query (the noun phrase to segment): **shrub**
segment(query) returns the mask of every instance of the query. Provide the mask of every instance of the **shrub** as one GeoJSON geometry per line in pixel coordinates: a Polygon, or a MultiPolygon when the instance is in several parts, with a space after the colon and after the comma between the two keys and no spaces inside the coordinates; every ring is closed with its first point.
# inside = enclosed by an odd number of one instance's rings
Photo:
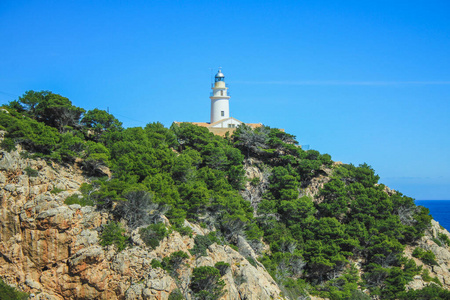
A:
{"type": "Polygon", "coordinates": [[[105,246],[111,245],[115,245],[118,249],[118,251],[121,251],[126,248],[128,239],[125,235],[124,237],[125,230],[121,227],[119,223],[112,221],[107,224],[104,228],[100,238],[100,245],[105,246]]]}
{"type": "Polygon", "coordinates": [[[182,251],[178,251],[173,253],[169,256],[164,258],[162,262],[162,266],[164,269],[172,274],[172,276],[177,274],[178,269],[182,266],[184,260],[189,258],[188,254],[182,251]]]}
{"type": "Polygon", "coordinates": [[[8,152],[10,152],[14,150],[16,150],[15,142],[11,139],[9,138],[5,138],[1,143],[0,145],[1,147],[2,148],[8,152]]]}
{"type": "Polygon", "coordinates": [[[438,246],[442,247],[442,242],[437,238],[432,238],[432,239],[438,246]]]}
{"type": "Polygon", "coordinates": [[[230,267],[230,264],[226,263],[222,261],[218,262],[217,262],[214,267],[219,270],[221,276],[224,276],[230,267]]]}
{"type": "Polygon", "coordinates": [[[413,257],[420,258],[423,253],[424,252],[422,248],[416,247],[413,252],[412,255],[413,257]]]}
{"type": "Polygon", "coordinates": [[[0,300],[23,300],[28,299],[28,294],[20,291],[8,285],[1,279],[0,280],[0,300]]]}
{"type": "Polygon", "coordinates": [[[38,171],[29,167],[26,167],[24,170],[29,177],[37,177],[39,173],[38,171]]]}
{"type": "Polygon", "coordinates": [[[223,288],[225,285],[224,281],[220,279],[221,276],[219,270],[213,267],[207,266],[195,268],[194,267],[192,279],[190,287],[197,299],[202,300],[209,300],[218,299],[224,294],[223,288]]]}
{"type": "Polygon", "coordinates": [[[207,250],[209,246],[215,242],[214,240],[214,236],[210,235],[197,235],[194,239],[195,243],[194,248],[190,250],[190,251],[192,255],[201,256],[206,256],[207,254],[206,250],[207,250]]]}
{"type": "Polygon", "coordinates": [[[228,246],[234,250],[238,252],[239,252],[239,247],[235,246],[237,245],[229,244],[228,246]]]}
{"type": "Polygon", "coordinates": [[[64,191],[64,189],[60,189],[55,187],[49,192],[52,194],[57,194],[63,191],[64,191]]]}
{"type": "Polygon", "coordinates": [[[425,286],[423,289],[419,290],[408,290],[410,291],[404,293],[399,299],[403,300],[420,299],[450,299],[450,291],[448,291],[436,285],[432,284],[425,286]]]}
{"type": "Polygon", "coordinates": [[[412,255],[413,256],[420,259],[425,263],[429,265],[438,265],[437,261],[436,263],[436,258],[434,253],[430,250],[428,250],[426,251],[419,247],[416,247],[413,252],[412,255]]]}
{"type": "Polygon", "coordinates": [[[437,277],[431,277],[430,273],[429,273],[428,269],[424,269],[422,272],[421,276],[424,281],[427,282],[433,282],[439,285],[440,286],[442,286],[442,284],[437,277]]]}
{"type": "Polygon", "coordinates": [[[250,180],[250,184],[253,186],[256,186],[260,184],[260,179],[258,177],[254,177],[254,178],[250,180]]]}
{"type": "Polygon", "coordinates": [[[156,259],[152,259],[151,264],[152,268],[163,268],[163,267],[160,261],[156,259]]]}
{"type": "Polygon", "coordinates": [[[448,246],[450,246],[450,239],[447,235],[443,233],[439,233],[438,236],[439,240],[441,241],[448,246]]]}
{"type": "Polygon", "coordinates": [[[174,289],[176,290],[173,290],[170,294],[168,298],[168,300],[181,300],[185,299],[183,295],[179,289],[174,289]]]}
{"type": "Polygon", "coordinates": [[[120,203],[117,207],[115,214],[119,217],[119,216],[127,221],[127,225],[131,228],[134,228],[148,224],[155,223],[160,220],[160,216],[166,212],[168,208],[166,205],[160,204],[154,202],[154,195],[143,190],[137,190],[126,193],[124,196],[127,201],[120,202],[120,203]]]}
{"type": "Polygon", "coordinates": [[[67,205],[78,204],[83,207],[86,206],[94,206],[94,202],[88,197],[81,197],[77,194],[73,194],[65,199],[64,203],[67,205]]]}
{"type": "Polygon", "coordinates": [[[159,246],[160,241],[164,239],[167,235],[168,237],[168,232],[166,228],[164,223],[160,222],[162,223],[153,224],[148,226],[149,227],[139,229],[139,233],[141,237],[145,244],[153,249],[154,249],[159,246]]]}
{"type": "Polygon", "coordinates": [[[373,299],[371,297],[360,290],[354,290],[350,292],[352,293],[351,294],[350,299],[355,300],[369,300],[373,299]]]}
{"type": "Polygon", "coordinates": [[[256,268],[257,267],[257,263],[256,262],[253,258],[249,256],[250,257],[246,257],[247,261],[253,266],[256,268]]]}
{"type": "Polygon", "coordinates": [[[174,227],[173,227],[175,231],[179,232],[182,236],[187,236],[192,237],[192,234],[193,232],[191,228],[187,226],[176,226],[174,227]]]}

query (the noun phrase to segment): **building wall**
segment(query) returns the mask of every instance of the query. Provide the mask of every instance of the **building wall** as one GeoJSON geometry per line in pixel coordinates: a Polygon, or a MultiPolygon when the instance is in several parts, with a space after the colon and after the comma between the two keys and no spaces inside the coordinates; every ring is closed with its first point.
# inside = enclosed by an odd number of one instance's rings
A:
{"type": "Polygon", "coordinates": [[[235,128],[217,128],[209,127],[208,130],[212,133],[219,136],[225,136],[228,131],[230,135],[237,129],[235,128]]]}
{"type": "Polygon", "coordinates": [[[240,124],[243,123],[235,119],[231,118],[229,118],[229,119],[214,125],[210,126],[210,128],[232,128],[236,127],[240,124]],[[230,125],[232,126],[229,126],[230,125]]]}
{"type": "Polygon", "coordinates": [[[222,119],[230,118],[229,117],[229,102],[228,98],[220,98],[218,99],[211,99],[211,123],[213,123],[222,119]],[[224,113],[223,117],[221,114],[222,110],[224,113]]]}

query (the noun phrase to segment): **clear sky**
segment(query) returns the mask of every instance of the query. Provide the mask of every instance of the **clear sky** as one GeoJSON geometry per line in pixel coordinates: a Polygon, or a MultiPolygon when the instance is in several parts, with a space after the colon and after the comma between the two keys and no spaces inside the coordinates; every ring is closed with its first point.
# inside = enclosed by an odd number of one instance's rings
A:
{"type": "Polygon", "coordinates": [[[331,155],[334,160],[357,165],[366,162],[373,167],[387,185],[417,199],[450,199],[450,1],[286,1],[169,1],[17,1],[1,0],[0,8],[0,103],[7,103],[29,90],[49,90],[67,97],[76,105],[88,109],[108,109],[128,127],[143,126],[147,123],[159,121],[169,127],[173,121],[209,121],[211,73],[222,67],[231,93],[230,107],[233,116],[245,122],[260,122],[268,126],[282,128],[295,135],[301,144],[331,155]]]}

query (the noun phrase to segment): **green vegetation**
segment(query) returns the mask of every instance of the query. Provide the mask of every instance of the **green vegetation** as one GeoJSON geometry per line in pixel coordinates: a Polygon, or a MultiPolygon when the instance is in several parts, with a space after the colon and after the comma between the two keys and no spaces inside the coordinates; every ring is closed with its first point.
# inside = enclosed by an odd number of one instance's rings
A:
{"type": "Polygon", "coordinates": [[[93,206],[94,204],[95,203],[91,200],[87,198],[83,197],[81,197],[77,194],[73,194],[65,199],[64,203],[67,205],[78,204],[83,207],[86,206],[93,206]]]}
{"type": "Polygon", "coordinates": [[[152,259],[151,264],[152,268],[163,268],[163,267],[160,261],[156,260],[157,259],[152,259]]]}
{"type": "Polygon", "coordinates": [[[437,239],[438,239],[440,243],[438,245],[442,246],[443,245],[450,246],[450,239],[446,234],[442,233],[438,233],[438,235],[437,239]]]}
{"type": "Polygon", "coordinates": [[[65,190],[54,187],[50,192],[50,193],[55,194],[57,194],[65,190]]]}
{"type": "Polygon", "coordinates": [[[450,291],[440,288],[438,285],[432,284],[429,285],[420,290],[410,290],[407,292],[400,294],[399,297],[400,300],[421,300],[425,299],[429,300],[433,300],[450,299],[450,291]]]}
{"type": "Polygon", "coordinates": [[[164,239],[168,235],[168,231],[165,226],[164,223],[160,222],[162,223],[152,224],[145,228],[140,228],[139,233],[141,237],[145,244],[153,249],[154,249],[159,246],[160,241],[164,239]]]}
{"type": "Polygon", "coordinates": [[[27,176],[32,177],[37,177],[39,173],[38,171],[29,167],[27,167],[23,170],[26,172],[27,176]]]}
{"type": "Polygon", "coordinates": [[[118,251],[120,251],[126,248],[128,239],[129,238],[124,235],[126,230],[121,227],[120,223],[112,221],[113,222],[109,222],[105,227],[104,225],[103,231],[100,238],[100,244],[103,246],[114,245],[117,247],[118,251]]]}
{"type": "Polygon", "coordinates": [[[221,276],[224,276],[226,273],[230,268],[230,264],[226,263],[221,261],[222,262],[217,262],[214,267],[219,270],[221,276]]]}
{"type": "Polygon", "coordinates": [[[415,257],[420,259],[425,263],[431,266],[434,265],[438,265],[438,264],[435,259],[436,259],[435,254],[430,250],[423,250],[422,248],[418,247],[416,247],[413,252],[412,255],[415,257]]]}
{"type": "Polygon", "coordinates": [[[442,284],[438,278],[436,277],[432,277],[427,269],[424,269],[421,274],[422,279],[426,282],[433,282],[440,286],[442,286],[442,284]]]}
{"type": "Polygon", "coordinates": [[[182,294],[180,290],[178,289],[176,289],[172,291],[168,298],[168,300],[184,300],[185,298],[182,294]]]}
{"type": "Polygon", "coordinates": [[[80,188],[81,195],[78,194],[74,194],[70,196],[65,199],[64,203],[68,205],[74,204],[78,204],[83,207],[86,206],[94,206],[95,204],[93,197],[91,197],[91,193],[93,192],[93,189],[91,185],[84,183],[83,183],[80,188]]]}
{"type": "Polygon", "coordinates": [[[190,251],[192,255],[201,256],[206,256],[207,254],[206,250],[207,250],[209,246],[213,244],[215,242],[220,243],[220,242],[215,235],[214,232],[210,232],[207,236],[201,235],[196,235],[194,239],[195,243],[194,247],[190,251]]]}
{"type": "Polygon", "coordinates": [[[256,268],[257,267],[257,263],[256,263],[255,259],[254,259],[250,256],[249,256],[245,258],[247,259],[247,260],[250,264],[256,268]]]}
{"type": "MultiPolygon", "coordinates": [[[[125,128],[113,115],[98,109],[87,111],[74,105],[68,98],[46,91],[28,91],[19,99],[8,104],[0,114],[0,127],[7,132],[1,146],[8,151],[14,150],[18,143],[27,151],[26,155],[68,164],[79,162],[85,173],[92,177],[91,184],[84,184],[80,189],[81,195],[72,195],[65,200],[65,204],[93,205],[96,209],[109,212],[114,219],[102,229],[101,245],[115,245],[120,250],[126,247],[128,239],[119,221],[129,230],[141,227],[140,234],[149,247],[155,248],[169,232],[162,222],[161,215],[168,216],[173,229],[191,237],[192,229],[183,226],[186,219],[214,231],[206,236],[197,235],[191,254],[197,256],[207,255],[206,249],[215,242],[227,244],[238,252],[237,242],[243,238],[258,255],[258,259],[282,288],[283,294],[292,298],[303,297],[307,292],[333,299],[368,299],[363,289],[383,299],[394,299],[414,294],[405,290],[406,284],[423,271],[402,255],[405,245],[412,245],[423,235],[431,220],[428,209],[414,205],[414,200],[399,193],[387,193],[373,169],[368,165],[335,164],[329,155],[313,150],[303,151],[293,135],[265,126],[254,129],[244,125],[237,128],[233,135],[223,138],[212,134],[205,128],[184,123],[165,128],[161,123],[151,123],[142,128],[125,128]],[[262,171],[261,176],[250,181],[253,193],[244,189],[247,182],[243,163],[250,161],[262,171]],[[324,177],[329,179],[315,198],[306,195],[305,188],[324,177]],[[350,263],[361,258],[362,279],[350,263]],[[113,176],[105,179],[104,166],[109,166],[113,176]],[[265,242],[270,249],[263,247],[265,242]]],[[[195,268],[191,288],[198,299],[215,299],[224,291],[220,278],[226,271],[225,264],[214,268],[195,268]],[[211,283],[205,291],[205,282],[211,283]]],[[[152,266],[165,268],[175,277],[189,255],[183,252],[175,252],[161,262],[153,261],[152,266]]],[[[414,256],[431,265],[436,262],[432,252],[417,248],[414,256]]],[[[435,239],[442,245],[450,245],[450,238],[440,233],[435,239]]],[[[439,287],[423,289],[423,293],[440,295],[439,287]]],[[[29,176],[33,176],[35,169],[24,170],[29,176]]],[[[233,280],[240,283],[242,278],[236,273],[233,280]]],[[[411,299],[422,296],[418,291],[411,299]]],[[[256,265],[256,261],[248,258],[249,262],[256,265]]]]}
{"type": "Polygon", "coordinates": [[[178,232],[183,236],[187,236],[192,237],[192,234],[193,232],[191,228],[186,226],[179,226],[181,227],[175,226],[173,229],[178,232]]]}
{"type": "Polygon", "coordinates": [[[223,288],[225,285],[224,281],[220,279],[221,275],[218,269],[213,267],[205,266],[203,267],[194,268],[191,282],[190,287],[194,293],[195,299],[204,300],[209,300],[218,299],[222,296],[224,292],[223,288]]]}
{"type": "Polygon", "coordinates": [[[29,294],[20,291],[8,285],[1,279],[0,280],[0,300],[23,300],[28,299],[29,294]]]}
{"type": "Polygon", "coordinates": [[[74,106],[70,100],[57,94],[46,91],[27,91],[24,95],[4,108],[9,112],[0,112],[0,125],[7,133],[1,147],[9,151],[14,150],[16,144],[21,144],[26,151],[33,152],[35,156],[54,160],[65,163],[73,163],[76,158],[82,158],[88,174],[94,175],[98,174],[98,167],[107,164],[109,153],[102,143],[97,143],[104,134],[122,130],[121,123],[111,115],[103,111],[96,114],[90,111],[85,114],[91,117],[91,122],[82,122],[81,117],[85,113],[84,109],[74,106]],[[114,126],[104,126],[101,131],[97,130],[97,135],[93,136],[89,129],[92,122],[103,123],[102,117],[106,117],[113,120],[114,126]]]}
{"type": "Polygon", "coordinates": [[[162,265],[163,269],[164,269],[169,272],[172,276],[177,277],[178,271],[184,264],[184,261],[189,258],[188,254],[182,251],[176,251],[178,252],[174,252],[169,256],[163,258],[162,265]]]}

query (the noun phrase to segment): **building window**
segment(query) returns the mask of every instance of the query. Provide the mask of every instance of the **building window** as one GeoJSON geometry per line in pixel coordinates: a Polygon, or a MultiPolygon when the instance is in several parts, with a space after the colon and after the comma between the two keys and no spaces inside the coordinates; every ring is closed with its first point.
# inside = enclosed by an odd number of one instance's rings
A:
{"type": "Polygon", "coordinates": [[[224,90],[220,91],[222,97],[223,95],[223,91],[224,90]]]}
{"type": "Polygon", "coordinates": [[[223,118],[224,115],[224,111],[221,111],[221,115],[223,118]]]}

